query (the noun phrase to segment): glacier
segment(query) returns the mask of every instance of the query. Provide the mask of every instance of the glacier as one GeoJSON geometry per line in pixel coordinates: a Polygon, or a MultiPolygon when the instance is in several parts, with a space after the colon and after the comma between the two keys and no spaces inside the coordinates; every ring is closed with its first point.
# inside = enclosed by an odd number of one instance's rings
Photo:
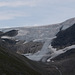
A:
{"type": "Polygon", "coordinates": [[[75,48],[75,46],[71,46],[67,48],[67,47],[63,49],[57,51],[56,49],[52,48],[51,43],[51,42],[55,37],[56,39],[56,34],[61,30],[59,29],[64,30],[71,26],[75,23],[75,18],[71,18],[71,19],[65,21],[61,23],[49,25],[44,26],[30,27],[20,27],[14,28],[0,29],[1,31],[6,32],[12,30],[19,30],[18,35],[14,37],[15,40],[19,40],[26,41],[22,43],[24,44],[31,41],[36,42],[44,42],[44,44],[41,50],[33,54],[32,53],[22,54],[23,55],[32,60],[36,61],[40,61],[40,60],[44,62],[47,61],[48,62],[53,58],[59,55],[60,54],[64,53],[65,52],[71,48],[75,48]]]}

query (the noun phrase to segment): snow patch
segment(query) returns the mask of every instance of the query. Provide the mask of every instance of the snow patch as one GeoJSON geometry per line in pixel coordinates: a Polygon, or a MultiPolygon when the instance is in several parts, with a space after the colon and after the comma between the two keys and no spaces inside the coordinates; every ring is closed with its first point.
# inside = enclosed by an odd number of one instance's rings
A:
{"type": "Polygon", "coordinates": [[[49,59],[47,59],[47,62],[50,62],[50,60],[63,53],[64,53],[69,50],[75,48],[75,45],[71,45],[73,46],[69,46],[63,49],[57,50],[53,48],[50,46],[50,47],[54,52],[51,54],[49,59]]]}
{"type": "Polygon", "coordinates": [[[22,44],[25,44],[29,42],[26,41],[22,44]]]}
{"type": "Polygon", "coordinates": [[[5,36],[0,37],[3,39],[11,39],[13,37],[5,36]]]}
{"type": "Polygon", "coordinates": [[[36,39],[34,40],[32,41],[34,42],[43,42],[43,39],[36,39]]]}

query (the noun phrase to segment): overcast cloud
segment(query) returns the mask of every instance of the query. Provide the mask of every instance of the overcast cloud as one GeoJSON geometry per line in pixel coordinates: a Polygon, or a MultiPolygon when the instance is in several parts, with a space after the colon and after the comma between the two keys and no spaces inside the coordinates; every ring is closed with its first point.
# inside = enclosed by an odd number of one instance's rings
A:
{"type": "Polygon", "coordinates": [[[31,26],[44,25],[59,23],[64,21],[70,18],[71,18],[75,17],[75,0],[0,0],[0,27],[12,27],[19,26],[17,27],[22,26],[31,26]]]}

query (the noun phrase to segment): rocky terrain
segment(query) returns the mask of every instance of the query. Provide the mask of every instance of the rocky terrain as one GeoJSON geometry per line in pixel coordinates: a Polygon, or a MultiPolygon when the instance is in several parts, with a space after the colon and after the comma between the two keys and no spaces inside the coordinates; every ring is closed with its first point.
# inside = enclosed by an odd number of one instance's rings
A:
{"type": "Polygon", "coordinates": [[[57,38],[56,38],[51,42],[53,43],[51,43],[54,48],[62,48],[73,45],[75,44],[75,34],[74,36],[75,32],[75,24],[73,24],[73,25],[65,30],[62,30],[56,34],[57,38]]]}
{"type": "Polygon", "coordinates": [[[0,66],[3,68],[0,68],[0,74],[11,75],[9,74],[14,75],[12,74],[17,75],[75,75],[75,18],[70,18],[72,19],[67,20],[64,22],[57,24],[50,25],[37,27],[28,27],[30,28],[23,27],[13,28],[1,29],[0,34],[0,53],[1,57],[0,61],[1,65],[0,66]],[[11,67],[11,69],[9,68],[11,67]],[[6,61],[7,60],[9,61],[6,61]],[[10,72],[9,70],[10,69],[10,72]]]}

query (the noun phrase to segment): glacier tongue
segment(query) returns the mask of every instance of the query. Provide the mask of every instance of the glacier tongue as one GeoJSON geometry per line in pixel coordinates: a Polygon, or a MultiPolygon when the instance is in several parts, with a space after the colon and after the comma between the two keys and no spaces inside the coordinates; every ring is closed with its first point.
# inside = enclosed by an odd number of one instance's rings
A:
{"type": "Polygon", "coordinates": [[[23,54],[23,55],[32,60],[36,61],[49,62],[50,62],[50,60],[63,53],[64,53],[69,50],[73,48],[75,48],[75,45],[70,46],[63,49],[57,50],[54,48],[53,49],[51,45],[48,44],[50,44],[50,40],[48,39],[45,43],[42,49],[40,50],[42,51],[39,51],[33,54],[29,53],[30,54],[23,54]]]}
{"type": "Polygon", "coordinates": [[[32,60],[38,61],[42,60],[41,61],[45,62],[51,53],[53,53],[53,52],[49,47],[50,43],[51,45],[51,40],[54,38],[50,38],[46,39],[46,40],[41,50],[31,55],[29,54],[30,55],[24,54],[23,55],[32,60]]]}

